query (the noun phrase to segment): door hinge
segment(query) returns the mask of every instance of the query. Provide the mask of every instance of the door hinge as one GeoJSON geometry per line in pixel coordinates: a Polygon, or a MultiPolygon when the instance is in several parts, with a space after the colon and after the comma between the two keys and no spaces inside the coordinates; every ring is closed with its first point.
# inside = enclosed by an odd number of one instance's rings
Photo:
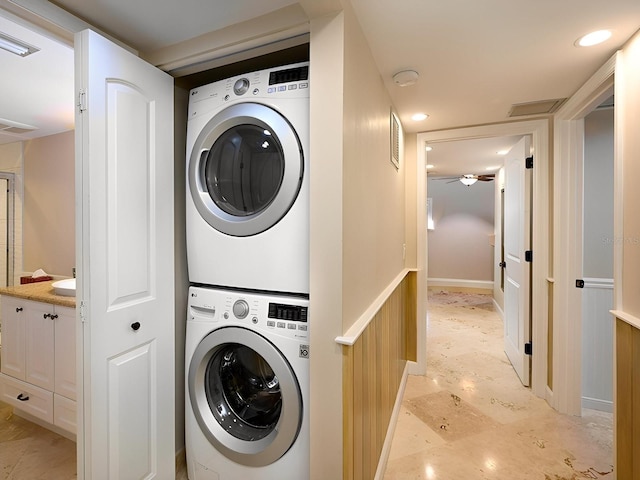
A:
{"type": "Polygon", "coordinates": [[[503,261],[501,262],[497,265],[501,268],[506,268],[507,265],[506,262],[503,261]]]}
{"type": "Polygon", "coordinates": [[[584,288],[585,284],[585,281],[582,279],[576,279],[576,288],[584,288]]]}
{"type": "Polygon", "coordinates": [[[528,262],[532,262],[532,257],[533,253],[532,250],[529,250],[525,251],[525,261],[528,262]]]}
{"type": "Polygon", "coordinates": [[[79,313],[80,319],[82,323],[85,323],[85,305],[83,301],[81,301],[79,307],[79,313]]]}
{"type": "Polygon", "coordinates": [[[526,169],[532,169],[534,164],[534,160],[533,156],[529,156],[531,157],[527,157],[525,161],[525,165],[526,169]]]}
{"type": "Polygon", "coordinates": [[[531,356],[532,354],[532,342],[526,342],[524,346],[524,353],[531,356]]]}
{"type": "Polygon", "coordinates": [[[84,112],[87,108],[86,101],[86,91],[83,89],[81,89],[78,94],[78,101],[77,105],[80,113],[84,112]]]}

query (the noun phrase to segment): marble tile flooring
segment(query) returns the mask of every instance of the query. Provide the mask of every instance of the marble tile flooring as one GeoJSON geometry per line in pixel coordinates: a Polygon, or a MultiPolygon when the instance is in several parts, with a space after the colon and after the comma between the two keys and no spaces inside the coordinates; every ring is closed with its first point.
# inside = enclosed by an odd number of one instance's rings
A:
{"type": "Polygon", "coordinates": [[[13,414],[13,408],[5,403],[0,402],[0,479],[5,480],[70,480],[76,478],[76,443],[61,436],[13,414]]]}
{"type": "Polygon", "coordinates": [[[427,347],[427,376],[409,376],[384,478],[388,480],[424,479],[429,480],[546,480],[613,479],[612,454],[613,435],[611,414],[584,410],[582,418],[557,414],[545,401],[534,396],[528,388],[523,387],[503,351],[502,321],[494,310],[490,295],[430,292],[427,347]]]}

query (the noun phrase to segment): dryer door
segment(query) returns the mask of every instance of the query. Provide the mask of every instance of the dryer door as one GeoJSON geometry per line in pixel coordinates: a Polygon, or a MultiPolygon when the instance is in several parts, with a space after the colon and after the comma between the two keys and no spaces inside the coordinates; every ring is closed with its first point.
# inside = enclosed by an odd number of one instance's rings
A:
{"type": "Polygon", "coordinates": [[[258,333],[239,327],[226,327],[213,331],[203,339],[196,349],[190,363],[188,377],[188,385],[190,400],[195,416],[202,431],[214,447],[228,458],[240,464],[256,467],[271,464],[285,454],[296,440],[301,426],[303,409],[301,391],[295,375],[288,361],[274,345],[258,333]]]}
{"type": "Polygon", "coordinates": [[[304,165],[302,147],[297,135],[290,123],[279,113],[270,107],[256,103],[239,103],[222,110],[209,121],[197,138],[189,160],[188,173],[189,189],[196,207],[202,217],[216,230],[232,236],[249,236],[261,233],[277,223],[289,210],[297,197],[302,181],[304,165]]]}

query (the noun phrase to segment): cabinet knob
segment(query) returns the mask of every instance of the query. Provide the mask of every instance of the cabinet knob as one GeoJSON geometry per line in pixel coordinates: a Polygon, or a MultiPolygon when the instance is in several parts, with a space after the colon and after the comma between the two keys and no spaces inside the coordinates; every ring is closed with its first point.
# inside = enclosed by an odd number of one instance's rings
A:
{"type": "Polygon", "coordinates": [[[141,326],[140,322],[135,322],[131,324],[131,328],[135,331],[137,331],[140,327],[141,326]]]}
{"type": "Polygon", "coordinates": [[[29,396],[25,396],[22,393],[17,396],[17,400],[22,401],[27,401],[29,400],[29,396]]]}
{"type": "Polygon", "coordinates": [[[16,309],[16,313],[18,313],[23,311],[23,307],[17,307],[16,309]]]}
{"type": "Polygon", "coordinates": [[[46,319],[50,317],[51,315],[49,313],[45,313],[44,315],[43,313],[43,318],[46,319]]]}

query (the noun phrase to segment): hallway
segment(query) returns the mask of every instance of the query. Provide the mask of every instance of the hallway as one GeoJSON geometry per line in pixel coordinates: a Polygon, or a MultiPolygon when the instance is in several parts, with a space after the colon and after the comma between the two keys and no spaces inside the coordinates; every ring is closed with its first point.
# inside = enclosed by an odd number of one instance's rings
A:
{"type": "Polygon", "coordinates": [[[583,412],[583,418],[560,415],[521,384],[503,352],[503,326],[489,295],[430,291],[427,333],[427,376],[409,376],[387,466],[384,480],[424,479],[429,480],[474,480],[478,479],[523,480],[548,480],[613,479],[612,446],[613,442],[612,415],[591,410],[583,412]]]}

